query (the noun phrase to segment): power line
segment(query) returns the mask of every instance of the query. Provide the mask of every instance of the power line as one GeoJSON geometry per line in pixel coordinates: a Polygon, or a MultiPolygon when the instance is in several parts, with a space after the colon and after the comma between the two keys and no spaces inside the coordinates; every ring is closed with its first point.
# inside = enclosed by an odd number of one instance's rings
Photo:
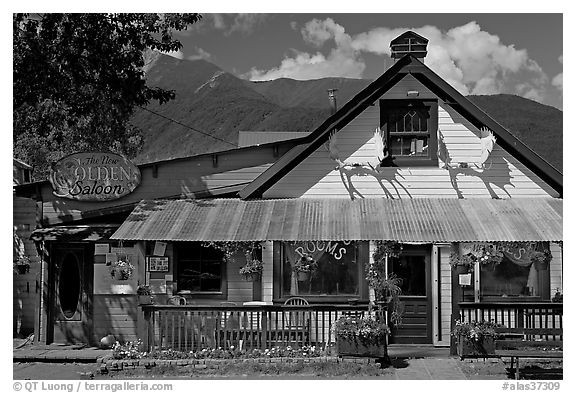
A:
{"type": "Polygon", "coordinates": [[[205,132],[199,130],[185,124],[177,120],[173,119],[144,107],[140,106],[138,107],[162,118],[177,124],[191,130],[212,138],[223,142],[238,148],[237,144],[228,141],[205,132]]]}

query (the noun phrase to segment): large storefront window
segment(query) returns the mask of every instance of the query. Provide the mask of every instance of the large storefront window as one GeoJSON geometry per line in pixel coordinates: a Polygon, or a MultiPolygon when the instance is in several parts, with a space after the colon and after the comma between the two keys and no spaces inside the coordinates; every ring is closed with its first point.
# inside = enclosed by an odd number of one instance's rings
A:
{"type": "Polygon", "coordinates": [[[549,251],[548,244],[542,243],[510,243],[503,248],[504,254],[502,261],[498,264],[480,264],[480,295],[483,300],[510,300],[526,298],[530,298],[530,300],[543,300],[549,293],[549,289],[550,271],[548,266],[542,268],[532,261],[530,257],[532,250],[543,251],[549,251]]]}
{"type": "Polygon", "coordinates": [[[282,289],[281,293],[282,297],[299,296],[318,296],[322,297],[343,296],[361,296],[361,287],[360,278],[363,265],[359,259],[359,242],[345,241],[310,241],[299,243],[282,243],[282,289]],[[301,274],[294,270],[295,263],[305,255],[309,256],[313,264],[310,274],[301,274]]]}
{"type": "Polygon", "coordinates": [[[200,243],[194,242],[177,243],[176,250],[178,263],[177,268],[177,286],[179,292],[185,291],[198,292],[220,292],[222,289],[222,273],[223,255],[222,251],[209,247],[203,247],[200,243]]]}

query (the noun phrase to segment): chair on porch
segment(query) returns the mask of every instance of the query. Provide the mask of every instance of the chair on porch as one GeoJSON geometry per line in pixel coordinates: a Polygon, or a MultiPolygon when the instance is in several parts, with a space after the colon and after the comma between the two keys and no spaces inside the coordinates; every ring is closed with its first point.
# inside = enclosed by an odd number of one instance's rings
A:
{"type": "Polygon", "coordinates": [[[185,297],[177,295],[173,295],[175,296],[170,296],[167,301],[167,304],[172,305],[186,305],[187,303],[187,301],[185,297]]]}
{"type": "MultiPolygon", "coordinates": [[[[295,310],[293,311],[284,311],[284,320],[286,324],[282,330],[281,334],[283,342],[285,339],[290,343],[294,343],[297,345],[304,345],[309,344],[310,336],[310,315],[308,312],[300,310],[295,310]]],[[[310,304],[305,298],[299,297],[291,297],[284,302],[284,306],[306,306],[310,304]]]]}

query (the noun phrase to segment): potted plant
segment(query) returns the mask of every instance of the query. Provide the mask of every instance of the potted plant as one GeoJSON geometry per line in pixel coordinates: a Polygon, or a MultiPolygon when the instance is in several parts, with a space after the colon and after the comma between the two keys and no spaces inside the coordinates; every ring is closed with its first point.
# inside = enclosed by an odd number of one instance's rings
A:
{"type": "Polygon", "coordinates": [[[113,264],[111,268],[110,273],[112,277],[118,280],[127,280],[131,278],[133,274],[135,268],[133,264],[129,262],[127,255],[122,257],[119,257],[117,261],[113,264]]]}
{"type": "Polygon", "coordinates": [[[551,252],[549,250],[546,250],[542,251],[535,251],[531,254],[530,259],[538,271],[547,270],[550,262],[552,258],[551,252]]]}
{"type": "Polygon", "coordinates": [[[495,267],[502,262],[504,256],[503,252],[493,245],[489,245],[484,247],[483,247],[477,255],[475,255],[478,262],[488,270],[494,271],[495,267]]]}
{"type": "Polygon", "coordinates": [[[247,281],[258,281],[261,276],[263,268],[263,262],[257,259],[252,258],[247,255],[247,262],[244,266],[240,268],[239,272],[243,279],[247,281]]]}
{"type": "Polygon", "coordinates": [[[458,355],[462,358],[467,357],[491,355],[495,353],[495,346],[494,341],[497,335],[496,328],[501,326],[491,321],[477,321],[465,322],[457,321],[455,326],[451,333],[451,336],[457,339],[457,347],[458,355]]]}
{"type": "Polygon", "coordinates": [[[305,253],[292,264],[292,269],[297,275],[298,281],[305,281],[309,280],[311,274],[316,270],[317,266],[316,262],[309,254],[305,253]]]}
{"type": "Polygon", "coordinates": [[[13,267],[15,271],[19,274],[26,274],[29,272],[30,268],[30,260],[28,256],[24,255],[22,256],[21,256],[13,263],[13,267]]]}
{"type": "Polygon", "coordinates": [[[152,304],[153,300],[152,293],[150,286],[146,285],[139,285],[137,288],[137,292],[139,304],[152,304]]]}
{"type": "Polygon", "coordinates": [[[394,258],[399,256],[402,249],[401,243],[387,241],[377,242],[375,253],[373,255],[373,263],[366,265],[366,279],[369,285],[374,291],[376,303],[381,306],[386,305],[388,311],[389,319],[393,326],[397,326],[401,325],[404,305],[400,300],[402,279],[398,277],[393,273],[387,274],[386,266],[388,258],[394,258]]]}
{"type": "Polygon", "coordinates": [[[466,274],[472,272],[474,268],[474,264],[476,263],[477,257],[471,253],[460,255],[459,256],[457,252],[453,251],[450,256],[450,259],[449,263],[452,268],[455,269],[458,274],[466,274]]]}
{"type": "Polygon", "coordinates": [[[389,328],[383,321],[379,321],[370,317],[362,317],[342,316],[336,322],[334,326],[334,330],[336,338],[338,356],[364,356],[388,359],[387,350],[387,337],[390,332],[389,328]]]}

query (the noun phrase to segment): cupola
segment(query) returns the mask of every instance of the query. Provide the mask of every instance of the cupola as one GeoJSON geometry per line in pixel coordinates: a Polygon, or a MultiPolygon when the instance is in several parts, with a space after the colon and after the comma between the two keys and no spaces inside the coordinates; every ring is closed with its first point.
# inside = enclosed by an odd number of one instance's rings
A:
{"type": "Polygon", "coordinates": [[[412,31],[407,31],[391,41],[390,46],[391,52],[391,56],[395,61],[400,58],[408,54],[420,59],[422,59],[426,56],[428,40],[412,31]]]}

